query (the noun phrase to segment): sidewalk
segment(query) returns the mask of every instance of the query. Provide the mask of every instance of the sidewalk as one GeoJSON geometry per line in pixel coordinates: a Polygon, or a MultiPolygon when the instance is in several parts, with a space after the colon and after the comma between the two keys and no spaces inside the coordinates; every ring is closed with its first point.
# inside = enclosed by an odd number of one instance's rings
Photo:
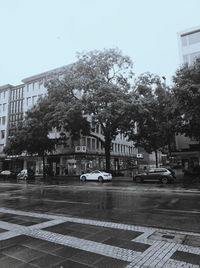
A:
{"type": "Polygon", "coordinates": [[[179,232],[155,228],[144,227],[111,222],[92,220],[60,215],[38,213],[0,208],[0,246],[1,250],[0,257],[0,268],[29,267],[41,267],[96,268],[117,267],[136,268],[161,268],[185,267],[200,268],[200,233],[179,232]]]}

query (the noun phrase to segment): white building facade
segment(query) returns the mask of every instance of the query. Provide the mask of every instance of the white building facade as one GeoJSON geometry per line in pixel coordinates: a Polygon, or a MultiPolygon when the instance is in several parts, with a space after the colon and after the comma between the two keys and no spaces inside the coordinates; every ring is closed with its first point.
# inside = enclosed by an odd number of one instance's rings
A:
{"type": "MultiPolygon", "coordinates": [[[[200,57],[200,26],[185,30],[178,33],[178,42],[179,48],[180,62],[181,66],[185,64],[191,65],[196,59],[200,57]]],[[[188,169],[188,168],[199,164],[200,159],[200,155],[199,150],[197,147],[198,143],[194,140],[184,136],[185,135],[180,135],[176,136],[176,146],[177,152],[174,153],[174,155],[179,161],[182,165],[184,169],[188,169]]]]}

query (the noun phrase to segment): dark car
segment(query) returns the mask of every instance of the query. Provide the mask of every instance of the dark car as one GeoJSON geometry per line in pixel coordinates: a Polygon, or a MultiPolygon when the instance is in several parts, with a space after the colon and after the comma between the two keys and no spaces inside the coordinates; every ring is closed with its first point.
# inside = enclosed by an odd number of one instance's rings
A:
{"type": "Polygon", "coordinates": [[[7,179],[16,179],[17,175],[16,173],[9,170],[4,170],[0,172],[0,178],[7,179]]]}
{"type": "Polygon", "coordinates": [[[150,181],[158,181],[164,184],[165,184],[169,183],[174,182],[175,179],[171,172],[171,171],[166,168],[152,168],[142,173],[137,174],[133,177],[133,181],[137,182],[150,181]]]}
{"type": "Polygon", "coordinates": [[[173,169],[167,167],[166,169],[169,170],[174,178],[175,179],[176,179],[175,172],[173,169]]]}

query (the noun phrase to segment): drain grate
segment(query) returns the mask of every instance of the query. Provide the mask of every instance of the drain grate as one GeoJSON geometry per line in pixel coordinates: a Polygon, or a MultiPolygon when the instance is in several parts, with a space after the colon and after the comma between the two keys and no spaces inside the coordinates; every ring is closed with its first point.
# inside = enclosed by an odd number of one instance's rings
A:
{"type": "Polygon", "coordinates": [[[174,239],[175,237],[176,236],[168,235],[163,235],[162,237],[169,239],[174,239]]]}
{"type": "Polygon", "coordinates": [[[159,231],[157,231],[155,232],[148,237],[149,239],[154,240],[164,241],[173,243],[177,243],[182,244],[185,239],[185,235],[176,233],[165,232],[159,231]]]}

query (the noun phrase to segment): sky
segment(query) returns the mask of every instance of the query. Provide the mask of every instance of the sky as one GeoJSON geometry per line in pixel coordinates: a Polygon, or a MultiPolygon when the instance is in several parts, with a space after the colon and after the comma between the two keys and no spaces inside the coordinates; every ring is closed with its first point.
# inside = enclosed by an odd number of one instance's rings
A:
{"type": "Polygon", "coordinates": [[[0,86],[7,84],[17,85],[21,84],[23,79],[56,68],[73,63],[76,59],[76,53],[84,51],[99,50],[106,48],[119,48],[124,55],[130,56],[134,64],[133,70],[136,77],[140,74],[146,72],[150,72],[161,76],[165,76],[167,84],[171,84],[171,79],[180,64],[178,45],[177,32],[200,25],[200,0],[0,0],[0,86]]]}

